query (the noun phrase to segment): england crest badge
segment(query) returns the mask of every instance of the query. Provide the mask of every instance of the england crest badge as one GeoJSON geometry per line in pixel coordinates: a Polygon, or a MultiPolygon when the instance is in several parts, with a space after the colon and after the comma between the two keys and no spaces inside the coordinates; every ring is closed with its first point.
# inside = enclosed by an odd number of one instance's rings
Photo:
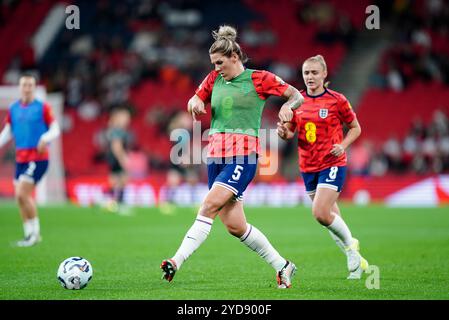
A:
{"type": "Polygon", "coordinates": [[[320,108],[319,113],[320,118],[324,119],[327,118],[328,114],[328,109],[321,109],[320,108]]]}

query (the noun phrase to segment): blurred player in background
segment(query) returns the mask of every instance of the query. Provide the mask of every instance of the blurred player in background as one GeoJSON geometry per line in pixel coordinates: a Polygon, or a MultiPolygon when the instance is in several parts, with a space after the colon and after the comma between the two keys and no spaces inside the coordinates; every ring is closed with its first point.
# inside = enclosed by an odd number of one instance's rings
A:
{"type": "Polygon", "coordinates": [[[4,145],[13,137],[15,141],[16,155],[16,169],[14,182],[15,186],[15,194],[23,223],[24,235],[24,239],[17,242],[17,246],[22,247],[27,247],[32,246],[41,241],[40,226],[37,208],[33,195],[36,186],[46,172],[48,167],[49,160],[48,149],[48,143],[58,137],[60,133],[60,128],[54,117],[50,106],[43,102],[35,99],[36,79],[30,75],[22,75],[19,81],[20,99],[11,105],[7,114],[4,128],[0,134],[0,148],[4,145]]]}
{"type": "Polygon", "coordinates": [[[198,115],[205,114],[205,103],[211,102],[212,113],[211,128],[209,135],[208,168],[209,191],[200,208],[195,221],[185,236],[178,250],[173,257],[162,262],[163,277],[170,282],[182,264],[206,239],[210,232],[214,219],[218,215],[230,234],[240,239],[240,241],[260,256],[277,271],[278,288],[291,288],[291,280],[296,270],[295,265],[281,256],[261,231],[247,223],[243,208],[243,193],[255,175],[259,150],[258,136],[264,104],[267,98],[272,95],[284,97],[288,99],[281,108],[281,114],[292,117],[293,113],[292,108],[298,107],[304,99],[297,90],[270,72],[246,69],[244,65],[247,59],[236,40],[237,33],[235,29],[229,26],[221,26],[219,30],[213,32],[214,42],[209,50],[210,58],[215,70],[209,73],[188,103],[188,110],[192,115],[195,122],[198,115]]]}
{"type": "Polygon", "coordinates": [[[128,158],[127,151],[129,148],[131,139],[128,130],[131,119],[131,114],[129,109],[125,107],[118,107],[111,111],[106,135],[107,147],[106,157],[110,172],[109,178],[110,186],[111,200],[107,202],[106,207],[109,210],[113,212],[128,213],[128,209],[123,206],[124,191],[127,181],[127,175],[126,171],[128,158]]]}
{"type": "Polygon", "coordinates": [[[308,59],[303,63],[302,70],[303,78],[307,89],[305,93],[305,101],[300,108],[294,111],[294,117],[289,119],[280,113],[278,127],[278,135],[284,139],[290,139],[294,136],[294,132],[298,130],[298,149],[300,170],[306,187],[306,191],[313,201],[312,212],[317,221],[328,229],[332,237],[347,256],[347,265],[349,272],[348,279],[360,279],[362,274],[368,267],[368,262],[359,254],[359,241],[351,236],[351,232],[341,216],[339,208],[336,202],[341,192],[346,173],[347,160],[345,151],[360,135],[361,129],[353,109],[345,96],[333,90],[329,90],[324,82],[327,75],[327,67],[324,59],[320,54],[308,59]],[[349,130],[343,139],[343,122],[348,126],[349,130]]]}

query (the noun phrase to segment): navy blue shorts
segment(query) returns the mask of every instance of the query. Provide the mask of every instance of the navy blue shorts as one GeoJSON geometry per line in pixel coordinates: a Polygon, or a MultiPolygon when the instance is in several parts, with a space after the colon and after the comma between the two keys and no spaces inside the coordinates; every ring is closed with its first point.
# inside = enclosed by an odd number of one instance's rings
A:
{"type": "Polygon", "coordinates": [[[214,185],[218,185],[227,189],[234,193],[234,199],[240,201],[243,199],[243,193],[256,174],[257,168],[257,155],[252,155],[250,156],[241,156],[225,158],[208,158],[207,162],[208,170],[208,185],[210,190],[214,185]]]}
{"type": "Polygon", "coordinates": [[[341,192],[345,178],[346,174],[346,166],[341,166],[339,167],[335,166],[323,170],[318,172],[308,173],[301,173],[303,178],[307,194],[315,194],[317,187],[322,187],[329,188],[338,192],[341,192]]]}
{"type": "Polygon", "coordinates": [[[21,181],[21,180],[36,184],[38,183],[46,172],[48,167],[48,159],[43,161],[34,161],[22,163],[16,163],[15,181],[21,181]]]}

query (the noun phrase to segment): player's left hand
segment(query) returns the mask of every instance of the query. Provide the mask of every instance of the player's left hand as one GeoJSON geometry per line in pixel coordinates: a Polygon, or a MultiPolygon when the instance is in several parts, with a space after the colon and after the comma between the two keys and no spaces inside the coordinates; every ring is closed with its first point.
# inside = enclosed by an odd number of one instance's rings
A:
{"type": "Polygon", "coordinates": [[[45,141],[41,140],[40,140],[37,147],[37,152],[40,153],[44,153],[46,150],[47,143],[45,141]]]}
{"type": "Polygon", "coordinates": [[[277,133],[282,139],[286,139],[288,131],[288,129],[286,127],[284,122],[278,122],[277,125],[277,133]]]}
{"type": "Polygon", "coordinates": [[[340,144],[334,144],[332,150],[329,152],[333,155],[337,157],[341,156],[345,151],[344,147],[340,144]]]}

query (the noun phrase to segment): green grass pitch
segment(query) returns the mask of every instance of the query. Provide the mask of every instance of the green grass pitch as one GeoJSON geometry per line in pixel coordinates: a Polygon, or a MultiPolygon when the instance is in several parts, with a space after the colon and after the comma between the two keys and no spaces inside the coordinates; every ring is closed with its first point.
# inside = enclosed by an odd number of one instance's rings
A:
{"type": "Polygon", "coordinates": [[[160,264],[162,259],[173,256],[196,214],[194,208],[177,208],[173,215],[162,214],[157,208],[135,209],[133,216],[119,216],[93,208],[81,208],[69,205],[58,207],[41,207],[40,214],[43,242],[32,248],[17,248],[10,245],[22,236],[22,227],[17,207],[10,203],[0,203],[0,300],[25,299],[151,299],[162,300],[195,299],[242,300],[341,299],[449,299],[449,208],[388,208],[381,206],[357,207],[349,205],[341,205],[343,214],[355,237],[360,239],[362,253],[372,265],[376,265],[380,272],[380,289],[368,289],[365,282],[367,275],[360,281],[346,280],[346,259],[336,246],[326,230],[313,219],[308,208],[300,206],[293,208],[246,208],[247,220],[262,230],[282,255],[294,261],[299,268],[291,290],[276,289],[275,273],[271,267],[227,232],[218,218],[215,222],[208,240],[187,261],[171,283],[161,280],[160,264]],[[91,262],[94,270],[93,279],[84,290],[64,290],[55,278],[59,263],[69,256],[83,256],[91,262]]]}

